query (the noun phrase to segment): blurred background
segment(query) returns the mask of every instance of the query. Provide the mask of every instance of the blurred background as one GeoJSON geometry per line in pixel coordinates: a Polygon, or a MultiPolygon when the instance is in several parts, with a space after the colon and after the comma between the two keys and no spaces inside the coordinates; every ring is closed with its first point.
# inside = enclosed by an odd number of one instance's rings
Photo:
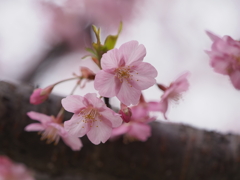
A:
{"type": "MultiPolygon", "coordinates": [[[[240,39],[239,27],[240,29],[240,1],[236,0],[119,0],[42,0],[35,1],[26,0],[10,1],[0,0],[0,79],[11,82],[29,84],[35,87],[44,87],[66,78],[72,77],[73,73],[80,74],[79,66],[90,66],[93,71],[98,71],[97,67],[88,59],[80,59],[88,53],[83,48],[91,46],[91,41],[95,39],[90,29],[92,24],[102,28],[102,41],[109,34],[117,34],[119,22],[123,21],[123,30],[118,40],[116,47],[130,40],[136,40],[147,48],[147,55],[144,61],[150,62],[158,71],[157,82],[167,85],[184,72],[188,71],[192,74],[189,78],[190,88],[182,97],[178,103],[172,103],[167,115],[169,120],[164,120],[162,115],[158,114],[160,120],[167,122],[188,124],[202,129],[213,130],[226,133],[231,132],[240,134],[240,92],[233,87],[228,76],[215,73],[209,64],[209,59],[204,50],[209,50],[212,43],[204,31],[208,30],[220,36],[229,35],[235,39],[240,39]]],[[[54,93],[65,96],[69,94],[76,82],[72,81],[56,86],[54,93]]],[[[155,86],[143,92],[147,100],[159,101],[162,93],[155,86]]],[[[88,83],[85,89],[77,89],[76,94],[83,95],[87,92],[94,92],[93,83],[88,83]]]]}

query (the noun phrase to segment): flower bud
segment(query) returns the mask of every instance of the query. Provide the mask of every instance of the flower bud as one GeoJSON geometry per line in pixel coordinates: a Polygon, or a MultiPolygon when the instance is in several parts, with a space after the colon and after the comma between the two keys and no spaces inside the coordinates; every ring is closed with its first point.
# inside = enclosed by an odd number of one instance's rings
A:
{"type": "Polygon", "coordinates": [[[127,123],[129,122],[132,116],[132,113],[130,108],[125,105],[126,104],[121,103],[121,110],[119,112],[120,115],[121,113],[123,121],[127,123]]]}
{"type": "Polygon", "coordinates": [[[95,76],[95,72],[94,74],[93,71],[92,72],[89,68],[85,67],[80,67],[80,69],[82,76],[83,77],[89,80],[94,80],[95,76]]]}
{"type": "Polygon", "coordinates": [[[51,86],[49,86],[43,89],[39,88],[34,90],[34,91],[30,97],[30,103],[36,105],[43,103],[48,97],[54,87],[52,84],[51,86]]]}

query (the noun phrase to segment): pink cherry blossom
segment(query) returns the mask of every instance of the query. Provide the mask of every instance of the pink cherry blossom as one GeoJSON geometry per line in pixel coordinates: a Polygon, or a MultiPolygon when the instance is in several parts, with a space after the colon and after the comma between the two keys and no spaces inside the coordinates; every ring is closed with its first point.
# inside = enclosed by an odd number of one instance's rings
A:
{"type": "Polygon", "coordinates": [[[140,46],[137,41],[131,41],[122,45],[119,49],[115,49],[111,50],[104,54],[101,60],[101,64],[102,70],[97,73],[95,78],[94,85],[95,89],[98,90],[100,95],[106,97],[111,97],[115,96],[124,104],[128,106],[131,104],[135,105],[138,104],[142,90],[144,90],[150,87],[156,83],[155,77],[157,76],[157,71],[153,66],[148,63],[142,61],[146,54],[146,50],[144,46],[140,44],[140,46]]]}
{"type": "Polygon", "coordinates": [[[49,86],[43,89],[39,88],[34,90],[35,91],[31,94],[30,99],[30,103],[36,105],[43,103],[48,97],[54,87],[52,84],[51,86],[49,86]]]}
{"type": "Polygon", "coordinates": [[[155,119],[154,117],[150,117],[149,114],[149,112],[147,104],[143,103],[140,103],[139,105],[131,107],[132,116],[131,117],[130,121],[127,123],[123,123],[120,127],[116,128],[113,129],[111,138],[113,139],[121,135],[124,135],[124,140],[127,141],[139,140],[140,141],[146,141],[151,135],[151,127],[147,124],[150,122],[154,121],[155,119]]]}
{"type": "Polygon", "coordinates": [[[240,90],[240,42],[232,39],[230,36],[225,36],[222,38],[219,37],[210,32],[207,32],[208,36],[210,37],[213,42],[211,49],[211,51],[206,51],[210,58],[210,63],[212,67],[213,67],[215,71],[221,74],[227,75],[229,76],[232,83],[235,88],[240,90]]]}
{"type": "Polygon", "coordinates": [[[165,91],[161,97],[161,101],[159,102],[149,102],[148,105],[149,110],[154,111],[159,111],[163,113],[164,114],[164,118],[167,119],[166,114],[166,113],[168,109],[169,103],[171,100],[176,101],[177,101],[180,99],[181,95],[182,92],[187,91],[189,87],[189,83],[187,79],[188,74],[189,75],[188,71],[187,73],[185,73],[176,79],[175,81],[171,83],[169,87],[164,87],[163,89],[163,85],[160,85],[161,89],[165,91]]]}
{"type": "Polygon", "coordinates": [[[77,137],[69,134],[67,132],[63,127],[63,124],[58,122],[58,118],[57,120],[54,116],[48,116],[44,114],[31,111],[32,112],[28,112],[27,114],[31,119],[39,121],[41,123],[33,123],[25,127],[25,130],[28,131],[37,131],[41,132],[42,135],[41,140],[47,139],[47,143],[52,143],[53,141],[56,145],[57,144],[61,137],[65,144],[69,146],[72,150],[77,151],[75,150],[80,150],[82,146],[81,140],[77,137]]]}
{"type": "Polygon", "coordinates": [[[68,96],[62,100],[62,104],[65,109],[70,112],[75,113],[70,120],[64,122],[64,127],[69,133],[79,137],[83,137],[86,133],[91,142],[96,145],[101,142],[105,143],[109,138],[111,136],[112,128],[120,126],[122,122],[120,115],[116,113],[106,106],[101,99],[97,97],[96,93],[87,93],[84,97],[76,95],[72,95],[68,96]]]}
{"type": "Polygon", "coordinates": [[[34,179],[31,174],[27,169],[25,166],[25,165],[17,163],[13,163],[10,159],[4,156],[0,156],[0,180],[34,180],[34,179]]]}

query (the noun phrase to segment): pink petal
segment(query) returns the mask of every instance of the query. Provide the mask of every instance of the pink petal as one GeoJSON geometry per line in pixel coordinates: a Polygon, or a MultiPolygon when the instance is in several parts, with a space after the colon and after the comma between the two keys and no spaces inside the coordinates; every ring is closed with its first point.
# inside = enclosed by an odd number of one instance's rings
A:
{"type": "Polygon", "coordinates": [[[27,131],[41,131],[45,130],[44,126],[42,124],[38,123],[33,123],[28,125],[27,125],[24,130],[27,131]]]}
{"type": "Polygon", "coordinates": [[[102,70],[103,71],[98,72],[95,77],[94,86],[96,90],[98,90],[100,95],[106,97],[111,97],[115,96],[118,89],[119,84],[120,84],[119,80],[116,79],[114,74],[109,73],[102,70]]]}
{"type": "Polygon", "coordinates": [[[182,91],[187,91],[189,87],[189,83],[187,79],[187,75],[188,77],[190,73],[188,72],[185,73],[178,78],[177,79],[174,83],[175,85],[175,91],[179,93],[184,92],[182,91]]]}
{"type": "Polygon", "coordinates": [[[160,110],[163,114],[165,119],[167,119],[166,114],[166,113],[168,109],[168,99],[163,99],[165,100],[161,100],[159,104],[159,108],[160,110]]]}
{"type": "Polygon", "coordinates": [[[120,89],[117,95],[116,95],[119,100],[124,104],[128,106],[132,104],[133,105],[135,105],[139,103],[140,95],[141,95],[141,91],[137,89],[136,90],[133,86],[131,87],[126,80],[124,80],[121,85],[120,89]]]}
{"type": "Polygon", "coordinates": [[[67,136],[62,136],[62,138],[65,144],[69,146],[73,151],[77,151],[81,149],[83,145],[82,144],[81,140],[77,137],[76,136],[66,135],[67,136]]]}
{"type": "Polygon", "coordinates": [[[101,61],[101,66],[103,70],[115,68],[117,68],[119,63],[121,59],[121,57],[119,57],[119,50],[117,49],[113,49],[107,52],[108,53],[103,54],[101,61]]]}
{"type": "Polygon", "coordinates": [[[90,129],[90,124],[88,123],[83,122],[83,117],[81,116],[76,115],[78,114],[74,114],[70,120],[64,122],[64,129],[70,134],[74,136],[81,137],[85,135],[90,129]]]}
{"type": "Polygon", "coordinates": [[[61,135],[63,133],[67,133],[62,125],[62,124],[57,123],[53,122],[52,123],[48,123],[47,126],[49,126],[53,127],[58,130],[58,134],[61,135]]]}
{"type": "Polygon", "coordinates": [[[169,87],[167,88],[162,96],[162,100],[169,98],[171,98],[171,97],[181,93],[188,90],[189,86],[189,81],[188,83],[187,77],[190,73],[186,72],[188,73],[185,73],[176,79],[175,81],[171,83],[169,87]]]}
{"type": "Polygon", "coordinates": [[[229,57],[224,57],[226,56],[221,57],[215,56],[216,57],[212,57],[210,63],[212,67],[213,67],[215,72],[222,74],[227,75],[229,70],[231,66],[230,64],[231,62],[229,59],[229,57]]]}
{"type": "Polygon", "coordinates": [[[91,142],[96,145],[100,144],[101,142],[104,143],[110,138],[112,131],[112,129],[110,121],[108,121],[104,119],[101,120],[103,121],[99,121],[99,120],[95,122],[91,128],[91,129],[87,134],[88,137],[91,142]]]}
{"type": "Polygon", "coordinates": [[[119,52],[121,53],[124,58],[126,65],[127,66],[134,62],[144,61],[143,60],[143,59],[146,55],[146,51],[145,47],[141,44],[139,45],[137,41],[132,41],[125,43],[119,48],[119,52]]]}
{"type": "Polygon", "coordinates": [[[238,70],[235,71],[230,74],[230,78],[232,83],[236,89],[240,90],[240,71],[238,70]]]}
{"type": "Polygon", "coordinates": [[[117,136],[122,135],[128,132],[130,128],[129,124],[126,123],[122,124],[122,125],[118,127],[113,129],[112,132],[111,138],[113,138],[117,136]]]}
{"type": "Polygon", "coordinates": [[[159,111],[163,108],[161,108],[159,102],[150,102],[149,101],[148,106],[149,111],[159,111]]]}
{"type": "Polygon", "coordinates": [[[131,73],[132,77],[131,83],[135,88],[140,90],[144,90],[152,86],[156,83],[156,80],[153,78],[157,77],[157,71],[151,64],[143,62],[139,63],[131,69],[135,71],[131,73]]]}
{"type": "Polygon", "coordinates": [[[148,113],[149,110],[146,104],[142,104],[140,103],[136,106],[131,107],[132,113],[132,120],[136,121],[140,121],[149,115],[149,111],[148,113]]]}
{"type": "Polygon", "coordinates": [[[221,52],[221,53],[225,54],[238,56],[239,54],[239,47],[240,49],[239,45],[240,45],[238,41],[236,41],[229,36],[224,36],[223,38],[218,41],[215,41],[212,46],[212,50],[221,52]]]}
{"type": "Polygon", "coordinates": [[[138,140],[145,141],[151,136],[151,129],[149,125],[142,123],[132,123],[131,126],[131,128],[128,133],[129,135],[138,139],[138,140]]]}
{"type": "Polygon", "coordinates": [[[206,31],[206,33],[210,38],[212,41],[216,41],[220,39],[221,38],[209,31],[206,31]]]}
{"type": "Polygon", "coordinates": [[[96,93],[89,93],[85,95],[84,98],[86,98],[89,103],[96,108],[99,109],[99,108],[103,108],[105,105],[103,101],[99,98],[98,98],[96,93]]]}
{"type": "Polygon", "coordinates": [[[42,123],[50,122],[54,119],[50,116],[48,116],[44,114],[32,111],[28,112],[27,114],[31,119],[40,121],[42,123]]]}
{"type": "Polygon", "coordinates": [[[122,117],[121,119],[120,114],[115,113],[115,112],[108,108],[109,109],[105,109],[105,110],[100,112],[100,113],[105,119],[110,121],[112,125],[110,126],[113,127],[117,127],[121,125],[122,123],[122,117]]]}
{"type": "MultiPolygon", "coordinates": [[[[167,119],[166,114],[166,113],[168,109],[168,98],[164,99],[163,99],[159,102],[149,102],[148,105],[149,111],[159,111],[163,113],[165,119],[167,119]]],[[[153,120],[155,119],[154,117],[153,120]]]]}
{"type": "Polygon", "coordinates": [[[62,105],[64,108],[66,110],[73,113],[79,113],[80,110],[86,106],[84,103],[85,99],[84,101],[84,98],[78,95],[71,95],[67,96],[68,97],[62,99],[62,105]]]}

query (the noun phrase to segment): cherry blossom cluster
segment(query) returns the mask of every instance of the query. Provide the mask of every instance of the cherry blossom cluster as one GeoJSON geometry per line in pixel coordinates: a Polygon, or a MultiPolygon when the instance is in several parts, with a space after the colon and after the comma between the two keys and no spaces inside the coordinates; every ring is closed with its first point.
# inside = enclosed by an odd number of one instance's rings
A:
{"type": "Polygon", "coordinates": [[[216,35],[212,33],[207,31],[207,34],[213,42],[211,49],[211,51],[206,51],[210,58],[210,63],[216,72],[224,75],[228,75],[233,85],[236,89],[240,90],[240,42],[231,38],[231,37],[226,35],[222,38],[221,38],[216,35]]]}
{"type": "Polygon", "coordinates": [[[92,48],[85,48],[90,54],[91,60],[97,64],[100,70],[96,74],[91,71],[91,67],[80,67],[81,75],[79,76],[74,73],[74,77],[60,81],[43,89],[35,89],[30,98],[30,103],[37,105],[42,103],[47,100],[49,95],[55,86],[69,80],[77,80],[76,85],[70,95],[62,99],[62,108],[56,117],[52,115],[47,115],[31,111],[26,114],[32,119],[40,122],[38,123],[33,123],[25,127],[25,131],[39,131],[41,135],[41,140],[45,140],[49,143],[57,144],[61,138],[72,150],[80,150],[82,146],[80,138],[86,135],[91,142],[96,145],[103,143],[110,139],[114,139],[123,135],[124,142],[139,141],[146,141],[151,135],[151,128],[149,123],[157,119],[149,114],[156,111],[162,113],[167,120],[166,114],[170,100],[178,100],[182,92],[187,91],[189,86],[187,78],[189,73],[185,73],[178,78],[167,87],[156,82],[156,78],[158,74],[157,70],[149,63],[143,61],[146,54],[146,48],[141,44],[134,40],[124,43],[118,48],[114,48],[117,40],[122,28],[121,24],[117,36],[109,35],[102,45],[100,38],[100,29],[94,26],[93,28],[97,41],[92,43],[92,48]],[[154,85],[164,92],[159,101],[153,102],[146,102],[143,96],[142,91],[147,89],[154,85]],[[83,96],[73,94],[77,86],[84,87],[82,83],[85,78],[85,83],[89,81],[94,81],[94,87],[97,93],[88,93],[83,96]],[[120,103],[119,111],[114,111],[109,103],[109,98],[117,97],[120,103]],[[70,120],[64,120],[64,112],[66,111],[74,113],[70,120]]]}

